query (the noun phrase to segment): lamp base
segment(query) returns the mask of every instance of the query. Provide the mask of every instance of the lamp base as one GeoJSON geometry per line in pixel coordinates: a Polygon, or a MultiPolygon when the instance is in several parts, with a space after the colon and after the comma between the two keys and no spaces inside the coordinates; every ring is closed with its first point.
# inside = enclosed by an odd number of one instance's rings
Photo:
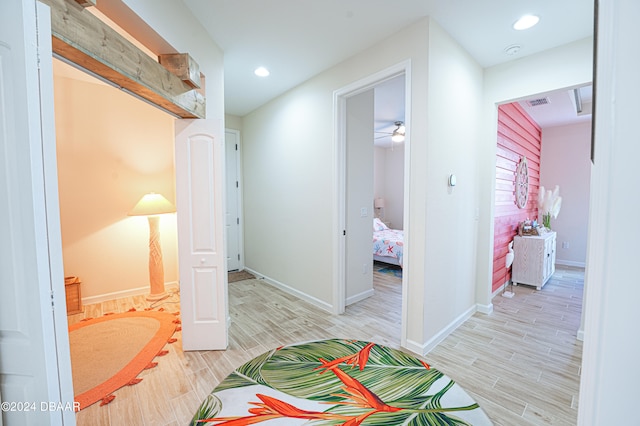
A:
{"type": "Polygon", "coordinates": [[[166,298],[170,295],[166,292],[161,292],[163,293],[153,294],[149,294],[146,296],[146,300],[149,301],[158,301],[166,298]]]}

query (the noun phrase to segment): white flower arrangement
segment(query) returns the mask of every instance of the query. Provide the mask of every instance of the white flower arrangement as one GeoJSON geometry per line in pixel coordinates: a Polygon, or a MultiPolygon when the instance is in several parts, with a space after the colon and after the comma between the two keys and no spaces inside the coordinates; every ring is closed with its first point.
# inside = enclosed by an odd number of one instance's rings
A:
{"type": "Polygon", "coordinates": [[[557,218],[561,207],[562,197],[559,196],[560,187],[556,185],[553,191],[549,190],[545,190],[544,186],[539,186],[538,201],[538,207],[542,215],[543,220],[542,221],[543,225],[550,230],[550,217],[557,218]]]}

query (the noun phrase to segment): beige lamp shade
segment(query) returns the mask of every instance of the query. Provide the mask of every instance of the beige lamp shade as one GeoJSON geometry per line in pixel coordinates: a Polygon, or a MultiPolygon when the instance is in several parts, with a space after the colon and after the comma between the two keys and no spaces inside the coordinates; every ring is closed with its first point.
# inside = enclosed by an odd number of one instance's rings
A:
{"type": "Polygon", "coordinates": [[[384,208],[385,206],[385,200],[382,198],[376,198],[374,201],[374,207],[377,208],[384,208]]]}
{"type": "Polygon", "coordinates": [[[168,213],[172,213],[176,211],[175,206],[162,195],[152,192],[143,196],[140,200],[128,214],[130,216],[150,216],[168,213]]]}

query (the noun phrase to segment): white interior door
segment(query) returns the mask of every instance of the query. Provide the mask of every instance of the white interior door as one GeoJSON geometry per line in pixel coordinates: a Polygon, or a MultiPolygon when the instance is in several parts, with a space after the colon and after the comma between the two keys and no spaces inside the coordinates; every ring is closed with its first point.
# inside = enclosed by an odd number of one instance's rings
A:
{"type": "Polygon", "coordinates": [[[225,157],[226,179],[226,203],[225,216],[227,247],[227,271],[240,270],[242,267],[241,238],[240,180],[239,135],[238,131],[234,130],[225,130],[225,157]]]}
{"type": "Polygon", "coordinates": [[[74,424],[73,395],[65,303],[57,185],[53,99],[51,36],[49,8],[34,0],[3,0],[0,7],[0,295],[0,394],[5,404],[0,412],[1,422],[7,425],[49,425],[74,424]],[[49,410],[48,402],[61,403],[68,410],[49,410]]]}
{"type": "Polygon", "coordinates": [[[226,349],[228,344],[227,326],[228,322],[227,277],[224,237],[224,148],[220,120],[177,120],[175,148],[177,215],[183,350],[215,350],[226,349]]]}
{"type": "Polygon", "coordinates": [[[364,92],[348,98],[346,104],[346,263],[345,269],[346,275],[346,306],[359,301],[373,294],[373,273],[372,269],[373,259],[372,245],[373,227],[373,150],[374,128],[374,90],[370,89],[364,92]]]}

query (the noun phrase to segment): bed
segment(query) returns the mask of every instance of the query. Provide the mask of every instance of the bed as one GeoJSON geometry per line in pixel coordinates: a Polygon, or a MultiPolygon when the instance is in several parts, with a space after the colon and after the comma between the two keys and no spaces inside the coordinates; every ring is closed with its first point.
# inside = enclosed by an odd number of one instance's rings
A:
{"type": "Polygon", "coordinates": [[[373,223],[373,259],[377,261],[400,266],[402,267],[403,253],[403,230],[390,229],[379,218],[374,218],[373,223]]]}

